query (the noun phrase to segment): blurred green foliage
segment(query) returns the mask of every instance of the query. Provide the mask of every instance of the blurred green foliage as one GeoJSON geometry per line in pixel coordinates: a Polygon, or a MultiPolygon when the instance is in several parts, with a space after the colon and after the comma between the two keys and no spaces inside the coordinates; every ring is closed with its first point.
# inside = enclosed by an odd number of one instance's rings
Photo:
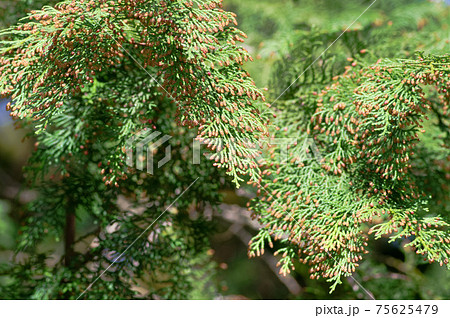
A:
{"type": "MultiPolygon", "coordinates": [[[[349,30],[362,30],[361,39],[379,42],[377,51],[373,53],[375,60],[382,57],[390,57],[395,53],[398,57],[413,54],[419,43],[419,49],[426,47],[427,53],[436,53],[449,48],[449,12],[444,3],[438,4],[420,0],[400,0],[392,1],[378,0],[366,11],[373,1],[368,1],[294,0],[279,0],[275,1],[265,0],[258,1],[254,0],[243,1],[237,0],[224,1],[225,7],[237,13],[240,27],[250,37],[245,45],[250,45],[250,51],[256,58],[255,62],[247,65],[250,72],[260,86],[267,86],[272,78],[274,62],[289,53],[296,44],[304,31],[308,31],[314,28],[328,32],[337,36],[352,24],[349,30]],[[370,32],[370,37],[365,36],[370,32]]],[[[333,46],[329,48],[334,51],[339,50],[333,46]]],[[[337,40],[337,46],[342,47],[337,40]]]]}

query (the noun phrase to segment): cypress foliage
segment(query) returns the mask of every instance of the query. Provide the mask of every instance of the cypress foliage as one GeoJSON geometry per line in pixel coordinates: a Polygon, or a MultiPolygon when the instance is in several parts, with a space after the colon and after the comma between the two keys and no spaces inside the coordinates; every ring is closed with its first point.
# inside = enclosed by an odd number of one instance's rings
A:
{"type": "MultiPolygon", "coordinates": [[[[279,258],[280,273],[287,276],[301,261],[309,266],[311,279],[326,278],[334,291],[344,277],[351,276],[368,256],[370,240],[388,238],[390,242],[401,241],[404,249],[413,249],[426,260],[450,268],[449,196],[450,155],[449,148],[450,58],[444,36],[448,9],[437,14],[435,9],[418,1],[410,2],[396,23],[363,18],[361,25],[342,34],[330,21],[319,27],[278,16],[273,23],[277,36],[284,36],[288,45],[273,44],[282,56],[272,69],[270,100],[275,106],[269,109],[263,94],[242,65],[252,57],[239,43],[247,36],[237,28],[236,15],[223,9],[221,1],[199,0],[84,0],[63,2],[30,12],[21,22],[0,32],[0,97],[12,100],[7,106],[18,127],[29,129],[37,144],[25,170],[27,186],[40,193],[23,214],[15,263],[0,266],[0,275],[8,276],[8,284],[0,287],[4,298],[63,299],[122,299],[127,298],[170,299],[198,297],[211,298],[217,293],[209,282],[215,267],[208,252],[212,224],[204,214],[205,208],[217,209],[220,202],[219,188],[238,187],[246,180],[258,192],[248,208],[262,226],[249,243],[249,257],[259,256],[269,249],[279,258]],[[170,134],[171,160],[151,175],[126,165],[128,141],[139,139],[139,132],[170,134]],[[192,139],[204,143],[211,155],[193,166],[192,139]],[[269,137],[269,148],[254,147],[265,143],[269,137]]],[[[378,10],[396,13],[398,8],[390,1],[381,1],[378,10]]],[[[165,157],[163,149],[154,150],[155,163],[165,157]]],[[[355,7],[351,1],[342,4],[341,12],[355,7]]],[[[273,10],[264,13],[269,20],[273,10]]]]}
{"type": "Polygon", "coordinates": [[[417,60],[383,61],[370,67],[357,69],[350,68],[331,85],[319,93],[315,110],[304,133],[294,122],[277,136],[294,136],[300,140],[311,136],[324,158],[302,156],[305,148],[301,141],[289,148],[289,162],[285,162],[279,149],[273,149],[271,158],[265,164],[264,176],[258,183],[262,197],[254,200],[255,210],[261,221],[265,226],[250,244],[250,256],[262,253],[265,240],[273,247],[272,241],[281,239],[285,246],[276,251],[282,254],[281,262],[281,274],[289,273],[295,259],[311,263],[311,278],[322,276],[333,282],[332,289],[341,281],[341,276],[352,275],[366,251],[368,235],[372,234],[377,238],[388,234],[391,240],[406,238],[411,241],[404,247],[411,246],[429,261],[448,266],[450,250],[449,224],[437,212],[447,212],[449,201],[446,171],[448,171],[448,125],[442,127],[442,137],[436,141],[440,146],[436,157],[431,159],[426,145],[418,146],[421,136],[425,131],[422,123],[430,117],[447,121],[450,83],[450,56],[421,56],[417,60]],[[423,89],[425,85],[432,86],[438,95],[439,104],[432,107],[434,100],[428,100],[423,89]],[[439,160],[440,164],[432,171],[424,173],[423,160],[439,160]],[[428,181],[437,182],[442,186],[433,188],[433,196],[420,186],[428,181]],[[430,205],[436,209],[429,214],[430,205]],[[437,202],[429,203],[433,197],[437,202]]]}
{"type": "MultiPolygon", "coordinates": [[[[311,279],[322,277],[332,283],[331,292],[342,282],[342,277],[353,275],[366,252],[369,238],[389,237],[390,242],[406,240],[405,248],[411,247],[428,261],[449,267],[449,227],[448,220],[449,204],[448,177],[449,166],[448,131],[450,70],[449,55],[426,55],[420,52],[415,59],[395,59],[403,54],[396,46],[396,38],[404,35],[399,32],[391,35],[389,44],[378,36],[388,30],[383,26],[372,26],[344,33],[334,48],[324,53],[315,64],[314,59],[325,51],[341,33],[313,29],[301,32],[289,54],[276,65],[274,73],[276,128],[272,132],[273,137],[291,140],[289,144],[273,145],[268,159],[262,162],[263,175],[256,184],[260,196],[251,202],[250,209],[264,226],[249,244],[249,257],[263,254],[267,245],[281,256],[279,263],[281,274],[286,275],[295,268],[296,260],[309,264],[311,279]],[[374,58],[379,51],[393,56],[394,60],[374,58]]],[[[428,46],[438,52],[442,42],[431,39],[428,46]]],[[[407,44],[410,49],[422,42],[418,41],[407,44]]]]}
{"type": "MultiPolygon", "coordinates": [[[[265,106],[261,92],[241,65],[251,58],[245,49],[236,44],[246,37],[236,26],[235,14],[222,10],[221,1],[68,1],[31,12],[22,22],[1,32],[0,67],[0,95],[13,101],[6,106],[21,127],[32,127],[37,135],[36,147],[26,171],[30,186],[40,191],[39,198],[30,204],[24,220],[19,249],[29,255],[23,266],[14,266],[15,280],[5,293],[12,298],[77,298],[104,270],[108,270],[83,297],[95,299],[116,299],[136,296],[154,298],[187,298],[210,273],[207,238],[210,226],[202,214],[205,206],[219,203],[218,186],[225,183],[224,173],[216,169],[204,157],[199,165],[192,165],[192,141],[195,137],[213,150],[214,165],[224,169],[234,183],[239,184],[245,174],[256,181],[259,171],[255,160],[258,150],[247,149],[247,143],[255,143],[267,134],[267,119],[259,113],[265,106]],[[140,131],[156,131],[171,135],[172,159],[163,169],[157,169],[152,177],[125,165],[127,141],[140,131]],[[49,254],[38,251],[39,243],[65,239],[65,256],[51,266],[47,265],[49,254]],[[123,257],[117,258],[166,208],[170,210],[123,257]],[[79,233],[76,223],[91,224],[89,232],[79,233]],[[191,192],[177,199],[184,190],[191,192]],[[191,218],[197,211],[201,214],[198,218],[191,218]],[[146,295],[138,294],[142,289],[147,290],[146,295]]],[[[155,160],[161,160],[165,154],[160,150],[154,154],[155,160]]]]}

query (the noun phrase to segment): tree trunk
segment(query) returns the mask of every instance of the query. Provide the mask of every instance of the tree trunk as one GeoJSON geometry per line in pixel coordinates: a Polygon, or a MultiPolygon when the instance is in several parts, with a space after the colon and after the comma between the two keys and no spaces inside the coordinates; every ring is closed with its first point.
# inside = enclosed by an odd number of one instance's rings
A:
{"type": "Polygon", "coordinates": [[[66,212],[65,236],[65,267],[69,267],[72,261],[74,254],[75,231],[76,218],[75,211],[75,205],[73,201],[69,200],[66,212]]]}

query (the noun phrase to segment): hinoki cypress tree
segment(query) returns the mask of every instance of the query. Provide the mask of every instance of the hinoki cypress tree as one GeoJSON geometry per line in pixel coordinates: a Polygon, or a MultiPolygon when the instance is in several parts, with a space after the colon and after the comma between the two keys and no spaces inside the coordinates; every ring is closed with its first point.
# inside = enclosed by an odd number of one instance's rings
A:
{"type": "MultiPolygon", "coordinates": [[[[12,99],[7,107],[20,126],[31,127],[37,134],[36,147],[26,171],[30,185],[40,192],[39,198],[30,204],[22,231],[19,249],[29,256],[10,270],[16,278],[5,292],[11,297],[54,298],[77,298],[109,265],[114,264],[83,297],[88,298],[126,298],[147,291],[140,297],[169,298],[189,297],[202,280],[208,280],[207,238],[210,226],[201,213],[205,206],[219,203],[218,186],[225,183],[224,174],[204,158],[200,165],[192,165],[192,139],[197,138],[214,151],[215,164],[225,171],[236,185],[243,179],[238,175],[249,175],[250,179],[257,180],[259,169],[254,159],[260,150],[247,148],[248,143],[256,143],[267,134],[266,121],[259,111],[265,107],[262,94],[241,65],[251,58],[245,49],[237,45],[246,36],[235,27],[235,14],[222,10],[220,1],[68,1],[30,13],[20,24],[1,32],[0,67],[0,92],[2,97],[12,99]],[[172,158],[168,164],[149,175],[125,166],[126,141],[143,130],[160,132],[171,135],[172,158]],[[64,259],[50,261],[48,252],[36,250],[40,243],[54,238],[65,241],[64,259]],[[166,209],[170,210],[121,258],[116,258],[166,209]],[[85,233],[77,231],[77,223],[90,224],[91,230],[85,233]],[[190,192],[179,197],[184,190],[190,192]],[[191,217],[198,212],[200,217],[191,217]]],[[[155,159],[164,157],[163,151],[157,151],[155,159]]]]}
{"type": "MultiPolygon", "coordinates": [[[[220,202],[219,188],[239,186],[244,180],[255,186],[259,195],[250,203],[250,209],[263,226],[249,245],[249,256],[261,255],[269,246],[278,255],[281,274],[287,275],[299,260],[310,265],[311,278],[323,277],[332,283],[332,290],[356,269],[367,252],[368,238],[403,239],[428,261],[448,266],[450,243],[448,223],[449,203],[449,118],[450,60],[438,32],[431,36],[426,22],[411,33],[375,24],[344,33],[327,53],[320,55],[341,33],[305,27],[293,36],[296,42],[275,67],[270,96],[275,109],[269,110],[259,89],[241,65],[252,57],[238,44],[246,36],[236,28],[235,14],[223,10],[221,1],[93,0],[89,1],[68,1],[30,13],[23,21],[0,33],[0,96],[12,100],[8,107],[18,126],[32,130],[38,142],[25,170],[28,185],[40,194],[24,212],[16,263],[0,267],[10,280],[0,289],[5,298],[74,299],[170,298],[213,297],[215,292],[208,283],[215,267],[207,253],[212,225],[202,213],[208,207],[215,209],[220,202]],[[171,160],[151,175],[125,164],[128,142],[141,133],[160,132],[171,136],[171,160]],[[192,165],[194,137],[206,145],[212,155],[192,165]],[[258,148],[268,137],[291,141],[286,157],[285,144],[273,139],[269,150],[258,148]],[[430,54],[421,53],[413,58],[404,55],[425,47],[430,54]],[[58,252],[58,241],[64,241],[64,252],[58,252]],[[310,155],[316,149],[321,156],[310,155]]],[[[155,163],[166,155],[162,148],[154,152],[155,163]]],[[[429,24],[441,28],[439,19],[430,19],[429,24]]]]}

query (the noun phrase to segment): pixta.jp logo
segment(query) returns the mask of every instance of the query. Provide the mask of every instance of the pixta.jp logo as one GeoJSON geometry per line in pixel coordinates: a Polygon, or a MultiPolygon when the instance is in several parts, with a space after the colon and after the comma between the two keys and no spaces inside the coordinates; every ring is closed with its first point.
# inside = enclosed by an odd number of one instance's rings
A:
{"type": "MultiPolygon", "coordinates": [[[[279,158],[279,162],[283,164],[298,163],[310,160],[315,160],[320,164],[323,159],[313,139],[307,138],[300,140],[293,138],[275,138],[264,140],[259,143],[245,142],[236,143],[219,137],[220,138],[209,138],[200,140],[193,138],[191,147],[192,165],[200,165],[202,156],[208,159],[213,159],[215,153],[221,153],[226,155],[239,153],[248,155],[247,159],[260,162],[265,160],[265,156],[269,154],[267,146],[275,147],[279,158]]],[[[126,141],[125,151],[126,153],[126,164],[131,167],[135,166],[137,170],[145,171],[150,174],[153,174],[155,169],[154,156],[160,151],[160,147],[167,143],[164,148],[164,155],[162,159],[158,156],[157,168],[160,168],[171,160],[172,148],[168,141],[173,137],[160,133],[162,132],[145,129],[135,134],[134,136],[126,141]]],[[[183,151],[190,151],[183,147],[183,151]]]]}
{"type": "MultiPolygon", "coordinates": [[[[135,165],[137,170],[146,170],[147,173],[152,174],[154,173],[154,156],[159,148],[172,137],[168,135],[164,135],[160,132],[143,129],[131,138],[127,140],[125,148],[126,152],[126,164],[131,167],[135,165]]],[[[171,145],[167,144],[164,150],[165,154],[163,158],[158,161],[157,167],[160,168],[171,160],[171,145]]]]}

